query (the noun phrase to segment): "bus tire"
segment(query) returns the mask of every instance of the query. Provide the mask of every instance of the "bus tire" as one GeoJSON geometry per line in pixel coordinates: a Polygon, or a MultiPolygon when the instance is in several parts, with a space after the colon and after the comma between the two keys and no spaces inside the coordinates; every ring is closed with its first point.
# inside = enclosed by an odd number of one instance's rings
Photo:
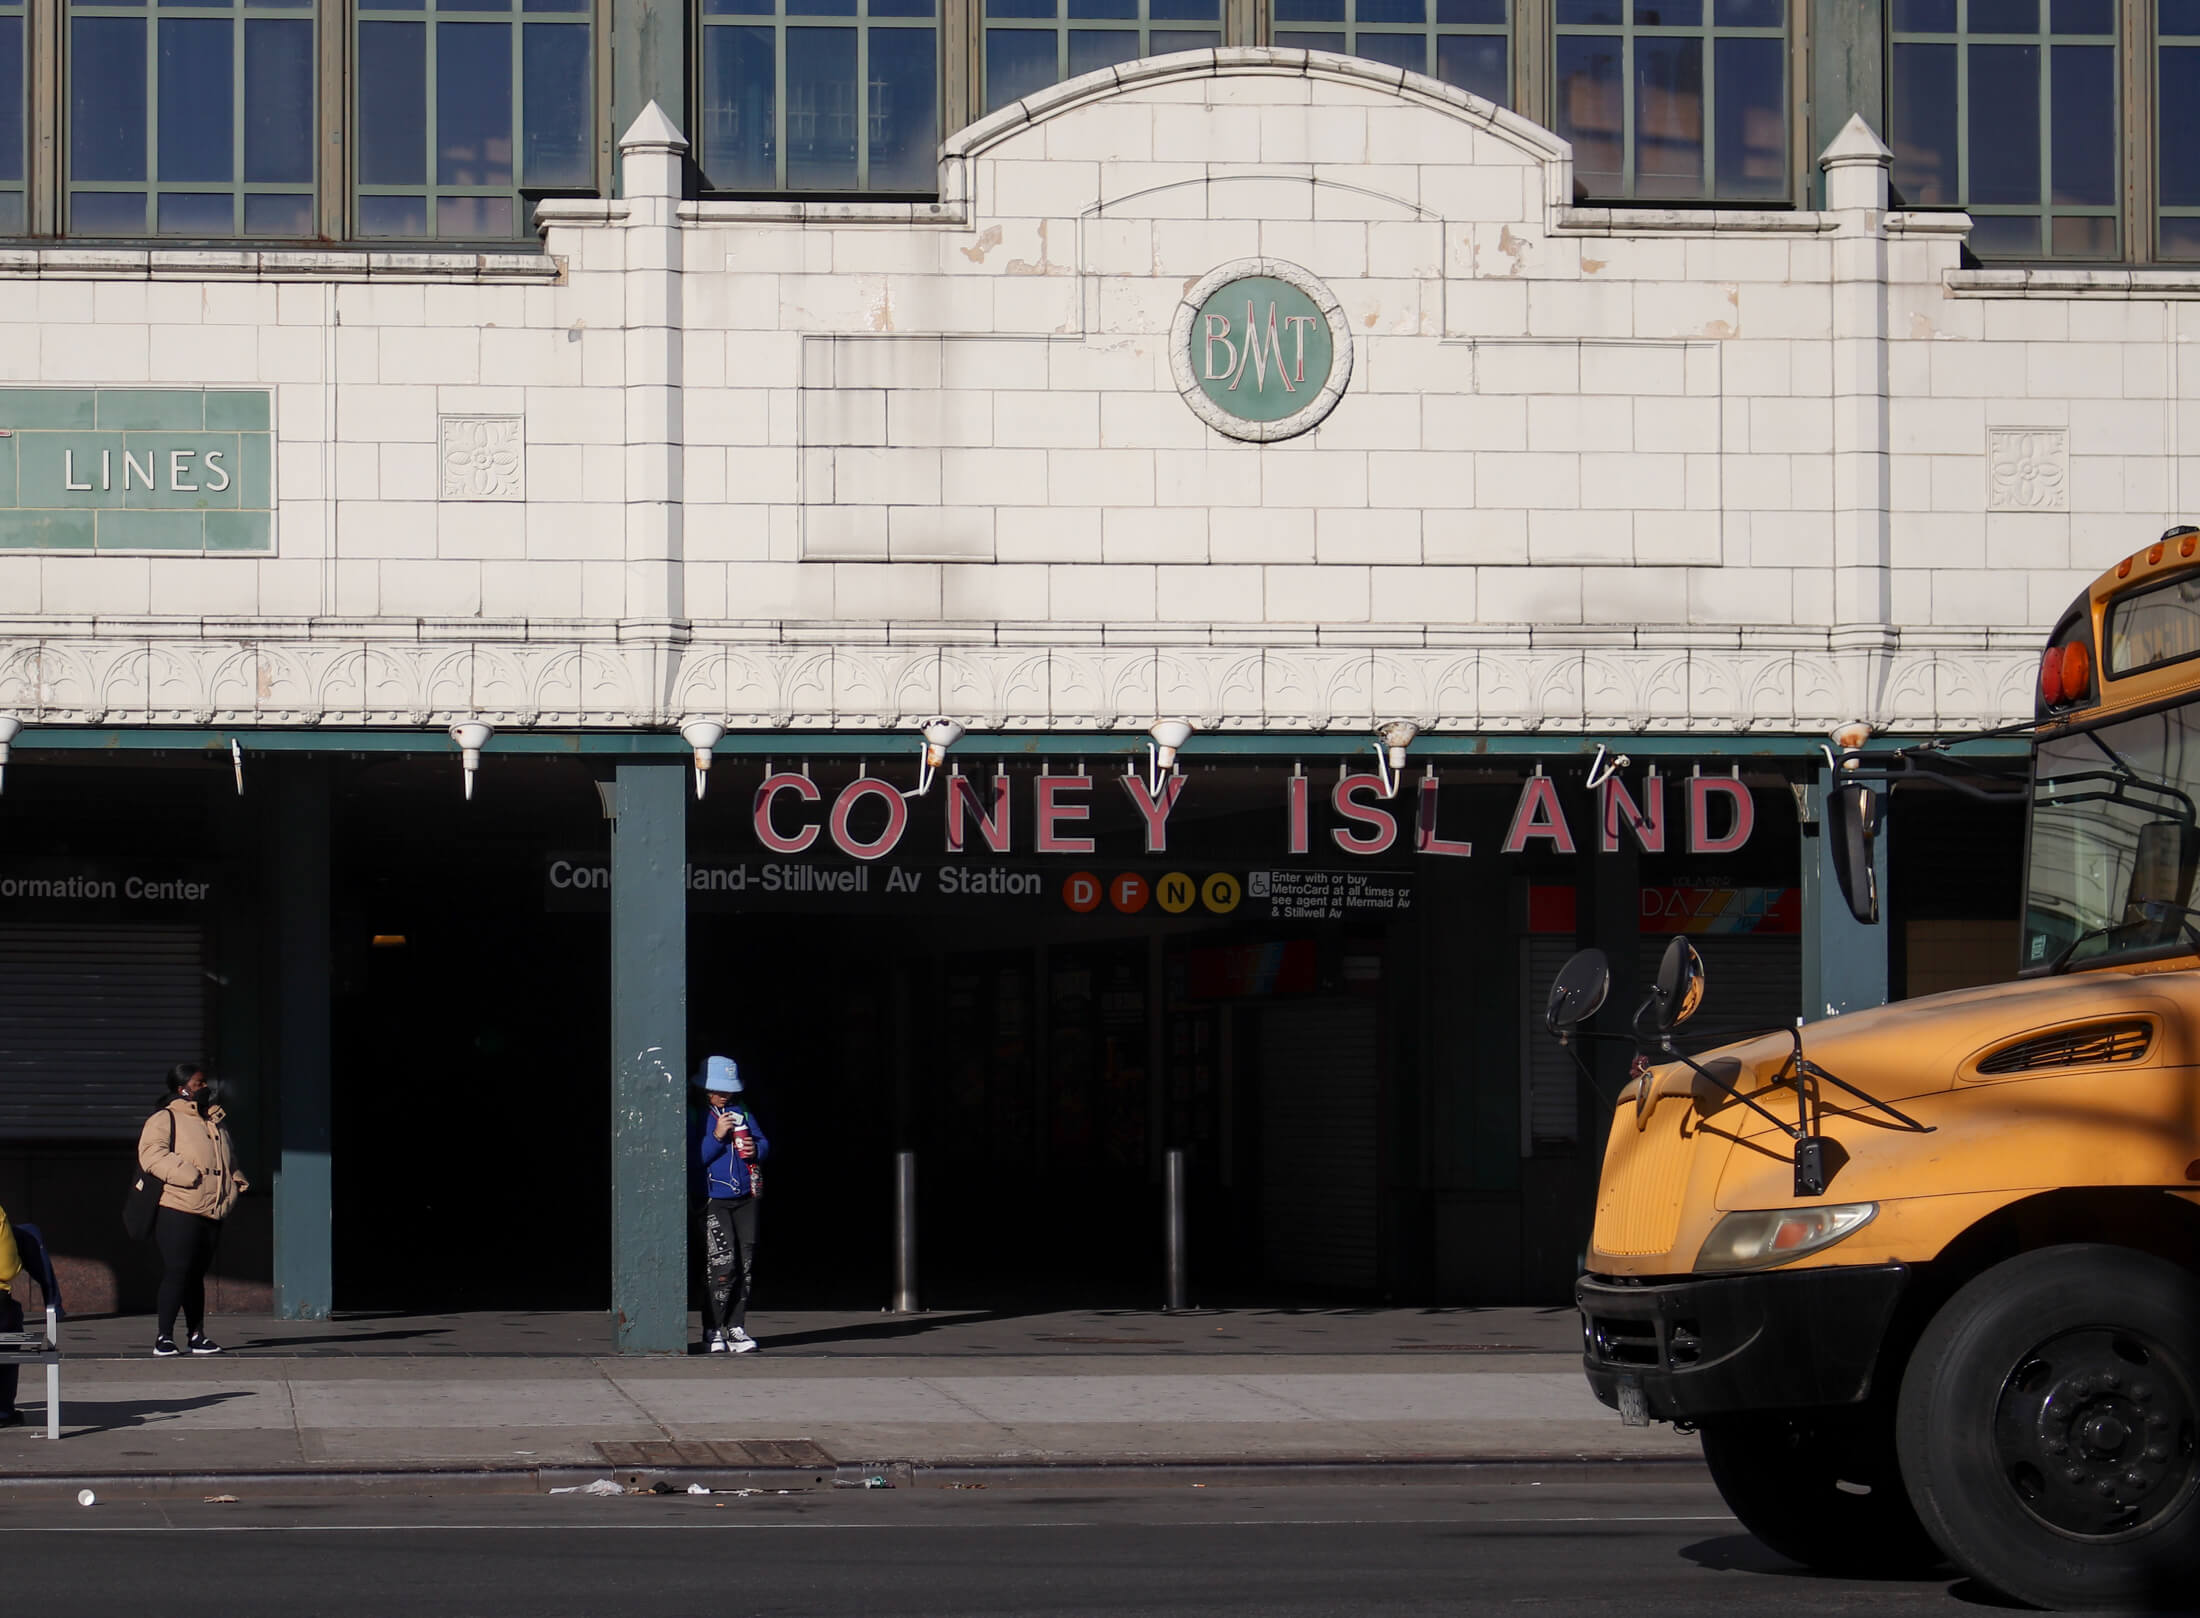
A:
{"type": "Polygon", "coordinates": [[[2189,1601],[2200,1570],[2200,1285],[2178,1266],[2129,1249],[2088,1243],[2041,1249],[1998,1264],[1958,1290],[1928,1326],[1905,1372],[1895,1432],[1904,1481],[1927,1529],[1959,1566],[2009,1596],[2042,1607],[2125,1607],[2189,1601]]]}
{"type": "Polygon", "coordinates": [[[1883,1404],[1750,1414],[1703,1420],[1700,1435],[1706,1462],[1722,1497],[1744,1527],[1775,1553],[1819,1571],[1847,1576],[1886,1577],[1925,1573],[1941,1562],[1941,1553],[1919,1522],[1901,1480],[1893,1444],[1892,1419],[1883,1404]]]}

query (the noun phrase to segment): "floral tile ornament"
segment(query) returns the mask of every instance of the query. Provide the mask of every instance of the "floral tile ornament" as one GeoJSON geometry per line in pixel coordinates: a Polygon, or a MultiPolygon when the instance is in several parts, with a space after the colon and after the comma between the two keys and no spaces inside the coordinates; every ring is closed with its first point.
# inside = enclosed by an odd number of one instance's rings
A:
{"type": "Polygon", "coordinates": [[[520,501],[524,499],[524,462],[523,417],[516,415],[444,415],[439,418],[440,501],[520,501]]]}
{"type": "Polygon", "coordinates": [[[1988,509],[1994,511],[2063,512],[2069,510],[2068,437],[2066,429],[2004,427],[1988,429],[1988,509]]]}

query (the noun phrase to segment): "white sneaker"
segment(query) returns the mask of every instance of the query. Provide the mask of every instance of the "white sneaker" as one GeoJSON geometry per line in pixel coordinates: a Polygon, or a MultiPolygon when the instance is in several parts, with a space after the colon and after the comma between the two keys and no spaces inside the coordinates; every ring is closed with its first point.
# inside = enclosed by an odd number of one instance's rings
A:
{"type": "Polygon", "coordinates": [[[728,1347],[732,1353],[746,1353],[755,1351],[759,1345],[742,1327],[735,1327],[727,1335],[728,1347]]]}
{"type": "Polygon", "coordinates": [[[725,1335],[719,1331],[713,1330],[706,1333],[706,1352],[713,1354],[729,1353],[729,1344],[725,1335]]]}

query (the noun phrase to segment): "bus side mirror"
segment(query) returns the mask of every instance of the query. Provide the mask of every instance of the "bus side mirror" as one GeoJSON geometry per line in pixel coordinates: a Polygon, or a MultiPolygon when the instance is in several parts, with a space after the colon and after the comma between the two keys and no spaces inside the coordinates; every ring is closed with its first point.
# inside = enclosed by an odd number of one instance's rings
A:
{"type": "Polygon", "coordinates": [[[1701,1006],[1706,986],[1705,968],[1700,954],[1685,936],[1675,936],[1666,948],[1658,970],[1654,991],[1655,1013],[1661,1032],[1669,1032],[1692,1017],[1701,1006]]]}
{"type": "Polygon", "coordinates": [[[1603,1004],[1610,988],[1610,969],[1605,953],[1590,947],[1579,952],[1568,960],[1554,979],[1546,1007],[1546,1024],[1549,1031],[1563,1042],[1569,1038],[1576,1026],[1594,1014],[1603,1004]]]}
{"type": "Polygon", "coordinates": [[[1832,786],[1825,794],[1822,833],[1830,842],[1829,851],[1839,888],[1855,921],[1865,925],[1875,925],[1880,917],[1872,850],[1879,823],[1879,796],[1873,788],[1859,781],[1832,786]]]}

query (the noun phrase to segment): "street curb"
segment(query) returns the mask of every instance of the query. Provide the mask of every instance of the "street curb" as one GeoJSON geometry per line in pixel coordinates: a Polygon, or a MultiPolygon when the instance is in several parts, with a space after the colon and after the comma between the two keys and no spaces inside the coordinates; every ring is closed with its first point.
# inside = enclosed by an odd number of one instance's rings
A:
{"type": "Polygon", "coordinates": [[[361,1470],[219,1471],[0,1477],[0,1504],[73,1499],[87,1487],[103,1502],[203,1499],[207,1494],[328,1498],[388,1495],[541,1495],[607,1478],[644,1493],[660,1481],[679,1493],[695,1482],[713,1490],[747,1488],[799,1490],[863,1486],[874,1477],[893,1487],[936,1488],[1095,1486],[1385,1485],[1484,1482],[1604,1481],[1671,1477],[1702,1469],[1697,1457],[1574,1455],[1500,1458],[1439,1457],[1370,1461],[1209,1459],[1184,1461],[1143,1458],[1014,1463],[844,1462],[833,1468],[613,1467],[432,1467],[361,1470]]]}

